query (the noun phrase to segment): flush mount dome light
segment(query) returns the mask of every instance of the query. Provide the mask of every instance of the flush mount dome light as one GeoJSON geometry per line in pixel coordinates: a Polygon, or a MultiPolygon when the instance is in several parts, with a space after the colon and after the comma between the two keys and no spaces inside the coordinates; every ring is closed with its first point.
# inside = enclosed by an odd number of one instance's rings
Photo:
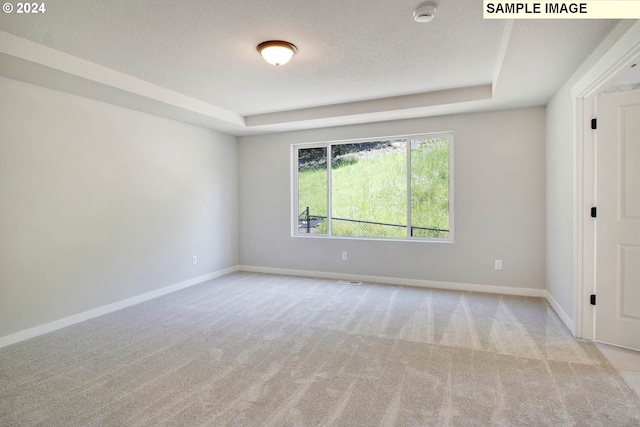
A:
{"type": "Polygon", "coordinates": [[[289,61],[298,50],[296,46],[286,41],[273,40],[260,43],[257,47],[258,51],[267,62],[273,65],[278,66],[285,64],[289,61]]]}
{"type": "Polygon", "coordinates": [[[436,8],[431,5],[424,5],[419,7],[414,11],[413,15],[416,22],[423,23],[430,22],[434,17],[436,12],[436,8]]]}

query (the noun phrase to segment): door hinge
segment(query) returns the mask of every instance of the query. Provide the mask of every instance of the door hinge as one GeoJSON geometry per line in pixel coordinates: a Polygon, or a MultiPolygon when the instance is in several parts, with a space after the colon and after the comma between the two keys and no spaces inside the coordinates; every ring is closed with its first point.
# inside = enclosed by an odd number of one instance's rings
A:
{"type": "Polygon", "coordinates": [[[596,304],[596,295],[594,294],[593,293],[590,297],[590,304],[595,306],[596,304]]]}
{"type": "Polygon", "coordinates": [[[591,210],[590,215],[592,218],[596,218],[597,216],[597,207],[592,207],[591,210]]]}
{"type": "Polygon", "coordinates": [[[593,118],[591,121],[591,129],[595,130],[596,128],[597,130],[597,118],[593,118]]]}

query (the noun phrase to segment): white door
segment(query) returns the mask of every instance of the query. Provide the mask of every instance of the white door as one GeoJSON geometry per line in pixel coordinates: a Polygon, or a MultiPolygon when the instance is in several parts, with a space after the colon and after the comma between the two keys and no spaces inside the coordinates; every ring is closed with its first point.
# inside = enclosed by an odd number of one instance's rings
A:
{"type": "Polygon", "coordinates": [[[597,193],[596,246],[596,340],[624,347],[640,350],[640,90],[598,96],[597,100],[598,122],[596,137],[596,189],[597,193]]]}
{"type": "Polygon", "coordinates": [[[595,340],[625,347],[640,350],[640,90],[598,96],[597,100],[596,167],[597,214],[596,225],[596,293],[597,297],[595,311],[596,321],[595,340]]]}

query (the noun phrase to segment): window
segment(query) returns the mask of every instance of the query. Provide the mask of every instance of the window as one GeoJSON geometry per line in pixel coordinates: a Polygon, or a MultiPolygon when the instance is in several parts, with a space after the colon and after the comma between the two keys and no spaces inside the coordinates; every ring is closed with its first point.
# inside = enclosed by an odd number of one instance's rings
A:
{"type": "Polygon", "coordinates": [[[294,234],[299,236],[422,240],[453,241],[453,192],[452,173],[453,133],[438,133],[362,141],[331,142],[293,146],[293,186],[294,234]]]}

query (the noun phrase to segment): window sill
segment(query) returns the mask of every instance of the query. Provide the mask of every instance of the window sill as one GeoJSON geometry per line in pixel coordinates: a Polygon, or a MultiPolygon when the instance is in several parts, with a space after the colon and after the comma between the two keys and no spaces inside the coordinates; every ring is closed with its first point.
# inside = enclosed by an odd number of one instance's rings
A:
{"type": "Polygon", "coordinates": [[[455,243],[454,238],[442,239],[414,238],[407,238],[403,239],[397,238],[386,238],[364,237],[336,236],[305,234],[292,234],[292,237],[296,238],[315,239],[340,240],[372,241],[387,242],[398,242],[421,243],[441,243],[450,244],[455,243]]]}

